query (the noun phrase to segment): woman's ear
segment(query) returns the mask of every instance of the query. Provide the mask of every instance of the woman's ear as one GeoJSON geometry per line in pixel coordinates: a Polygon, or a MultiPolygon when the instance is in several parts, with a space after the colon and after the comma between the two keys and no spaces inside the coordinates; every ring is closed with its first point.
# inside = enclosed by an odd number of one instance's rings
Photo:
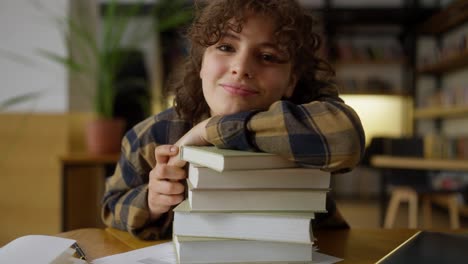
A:
{"type": "Polygon", "coordinates": [[[285,90],[283,96],[284,98],[288,98],[292,97],[294,91],[297,83],[297,76],[296,74],[292,74],[289,81],[288,86],[285,90]]]}

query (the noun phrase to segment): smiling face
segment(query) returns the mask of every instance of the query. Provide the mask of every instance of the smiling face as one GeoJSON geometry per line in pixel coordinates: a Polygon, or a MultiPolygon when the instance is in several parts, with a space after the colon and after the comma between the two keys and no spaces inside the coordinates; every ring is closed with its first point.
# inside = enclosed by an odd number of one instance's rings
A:
{"type": "Polygon", "coordinates": [[[227,31],[217,43],[205,49],[200,74],[205,99],[210,107],[211,115],[226,115],[254,109],[265,110],[274,102],[279,100],[283,97],[290,97],[294,90],[296,79],[292,72],[292,66],[288,54],[275,43],[274,34],[274,26],[267,17],[253,15],[247,17],[241,32],[227,31]]]}

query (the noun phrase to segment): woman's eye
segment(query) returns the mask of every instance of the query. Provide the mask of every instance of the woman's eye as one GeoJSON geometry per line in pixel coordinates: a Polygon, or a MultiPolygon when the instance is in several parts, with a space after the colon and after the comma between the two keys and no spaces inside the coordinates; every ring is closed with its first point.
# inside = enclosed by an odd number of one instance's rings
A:
{"type": "Polygon", "coordinates": [[[234,51],[234,48],[231,46],[229,45],[223,44],[218,46],[217,45],[217,49],[224,52],[230,52],[234,51]]]}
{"type": "Polygon", "coordinates": [[[271,54],[266,53],[262,53],[264,54],[261,54],[261,59],[268,62],[278,62],[279,60],[276,56],[271,54]]]}

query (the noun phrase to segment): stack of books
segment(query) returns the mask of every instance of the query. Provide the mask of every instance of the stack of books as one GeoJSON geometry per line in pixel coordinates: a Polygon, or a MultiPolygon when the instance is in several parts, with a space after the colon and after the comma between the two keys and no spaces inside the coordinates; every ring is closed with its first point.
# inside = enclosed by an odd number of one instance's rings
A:
{"type": "Polygon", "coordinates": [[[180,153],[182,159],[189,162],[188,181],[188,198],[174,209],[174,217],[173,238],[179,263],[276,263],[311,262],[314,250],[311,223],[315,212],[325,212],[326,195],[330,184],[330,173],[316,169],[300,167],[295,163],[274,154],[220,149],[213,147],[205,147],[183,146],[180,153]]]}

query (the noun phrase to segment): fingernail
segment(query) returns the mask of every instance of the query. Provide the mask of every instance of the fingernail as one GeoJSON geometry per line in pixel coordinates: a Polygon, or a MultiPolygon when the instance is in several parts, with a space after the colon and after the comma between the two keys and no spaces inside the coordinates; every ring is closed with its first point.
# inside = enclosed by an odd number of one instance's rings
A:
{"type": "Polygon", "coordinates": [[[176,151],[176,147],[174,146],[173,145],[170,149],[170,152],[175,152],[176,151]]]}

